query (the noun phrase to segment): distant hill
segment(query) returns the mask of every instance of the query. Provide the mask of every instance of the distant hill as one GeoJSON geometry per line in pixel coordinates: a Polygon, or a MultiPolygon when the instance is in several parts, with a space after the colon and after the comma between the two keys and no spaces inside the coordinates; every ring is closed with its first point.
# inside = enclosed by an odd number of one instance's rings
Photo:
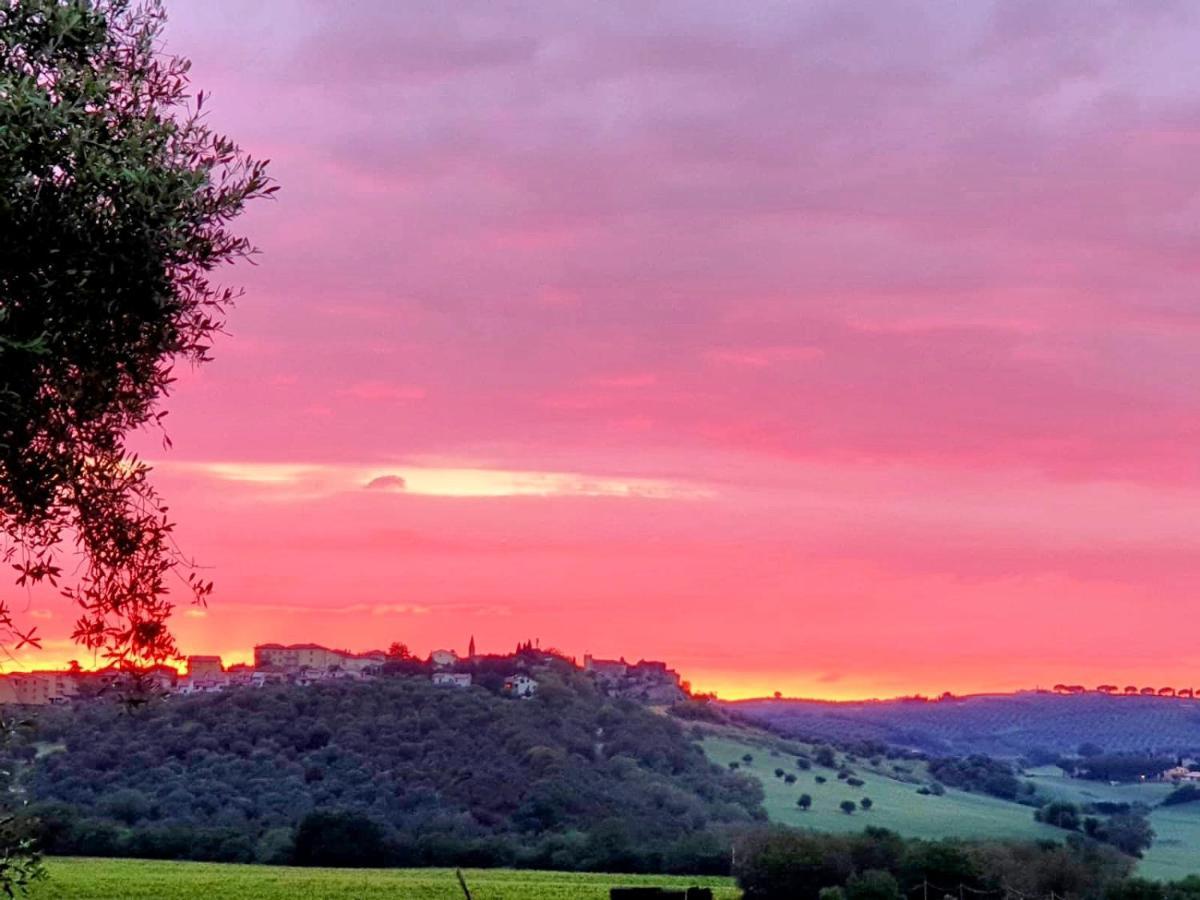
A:
{"type": "Polygon", "coordinates": [[[563,664],[536,670],[539,689],[533,699],[516,699],[481,688],[433,685],[422,677],[393,676],[366,683],[342,682],[235,689],[223,693],[171,697],[134,708],[104,699],[39,710],[36,727],[0,766],[16,770],[16,787],[31,803],[26,813],[39,817],[48,850],[62,854],[285,862],[421,865],[510,865],[578,869],[704,872],[728,868],[728,829],[765,818],[759,785],[709,761],[684,724],[629,700],[604,697],[587,676],[563,664]]]}
{"type": "Polygon", "coordinates": [[[1023,692],[1006,695],[982,695],[931,702],[904,700],[837,703],[817,701],[768,699],[739,701],[724,704],[752,721],[797,738],[843,742],[870,740],[940,755],[989,754],[995,756],[1018,757],[1039,750],[1057,754],[1075,751],[1085,741],[1111,751],[1152,750],[1176,753],[1200,748],[1200,700],[1095,694],[1062,695],[1040,692],[1023,692]]]}

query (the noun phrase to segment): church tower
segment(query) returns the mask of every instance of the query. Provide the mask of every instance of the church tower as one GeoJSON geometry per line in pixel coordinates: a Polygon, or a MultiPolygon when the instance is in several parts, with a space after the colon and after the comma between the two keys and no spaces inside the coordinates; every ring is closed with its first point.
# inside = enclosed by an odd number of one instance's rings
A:
{"type": "Polygon", "coordinates": [[[468,649],[468,659],[474,659],[476,655],[476,648],[474,639],[473,634],[470,638],[468,649]]]}

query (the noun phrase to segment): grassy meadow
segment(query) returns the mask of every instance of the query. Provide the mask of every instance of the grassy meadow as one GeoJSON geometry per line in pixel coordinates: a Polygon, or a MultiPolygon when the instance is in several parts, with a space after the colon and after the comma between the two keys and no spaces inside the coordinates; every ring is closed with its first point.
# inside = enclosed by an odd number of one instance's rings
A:
{"type": "MultiPolygon", "coordinates": [[[[738,760],[741,770],[758,778],[765,788],[765,807],[772,821],[829,832],[857,832],[870,825],[888,828],[912,838],[970,837],[1004,839],[1062,839],[1062,831],[1033,821],[1033,809],[988,796],[949,789],[941,796],[917,794],[920,784],[899,780],[871,767],[861,760],[847,763],[866,784],[854,788],[837,779],[835,770],[816,766],[803,772],[796,767],[795,757],[784,752],[772,757],[770,748],[725,738],[710,738],[703,741],[706,754],[721,765],[738,760]],[[838,807],[843,800],[859,801],[868,796],[874,804],[869,811],[859,810],[848,816],[838,807]],[[797,776],[797,782],[789,785],[773,774],[777,767],[797,776]],[[795,804],[802,793],[810,794],[814,804],[804,812],[795,804]],[[741,760],[746,752],[754,757],[750,765],[741,760]],[[824,784],[815,782],[818,775],[828,779],[824,784]]],[[[920,783],[924,768],[919,763],[907,764],[920,783]]]]}
{"type": "MultiPolygon", "coordinates": [[[[52,858],[46,863],[50,878],[30,891],[31,900],[245,900],[395,900],[462,900],[463,895],[452,869],[325,869],[120,859],[52,858]]],[[[683,877],[498,870],[463,870],[474,900],[607,900],[609,887],[622,885],[711,886],[715,897],[730,900],[741,896],[729,878],[683,877]]]]}
{"type": "MultiPolygon", "coordinates": [[[[893,776],[885,759],[877,768],[861,759],[847,763],[866,784],[854,788],[837,779],[835,770],[815,766],[806,772],[796,768],[795,757],[782,748],[790,746],[812,755],[810,746],[788,742],[775,747],[723,737],[709,737],[703,743],[706,754],[721,766],[737,760],[741,770],[761,780],[766,794],[765,807],[772,821],[828,832],[856,832],[870,825],[888,828],[908,837],[927,838],[959,837],[985,839],[1062,840],[1066,832],[1034,821],[1032,808],[991,797],[948,788],[943,796],[917,794],[919,784],[893,776]],[[844,800],[860,801],[865,795],[873,801],[872,809],[847,815],[838,806],[844,800]],[[795,803],[802,792],[814,798],[811,810],[803,811],[795,803]],[[798,777],[790,786],[773,774],[777,767],[798,777]],[[741,759],[747,752],[754,758],[748,765],[741,759]],[[828,779],[823,785],[814,780],[818,774],[828,779]]],[[[1181,806],[1153,808],[1150,819],[1158,837],[1137,869],[1141,876],[1169,881],[1200,873],[1200,802],[1181,806]]],[[[1029,778],[1042,794],[1080,804],[1099,801],[1138,802],[1155,807],[1173,788],[1161,783],[1115,785],[1066,777],[1058,767],[1047,766],[1029,771],[1029,778]]],[[[921,763],[904,763],[912,770],[903,779],[929,780],[921,763]]]]}
{"type": "Polygon", "coordinates": [[[1047,766],[1031,770],[1028,775],[1042,793],[1079,804],[1100,801],[1140,803],[1155,807],[1150,814],[1150,821],[1156,833],[1155,841],[1139,866],[1139,874],[1155,879],[1172,880],[1200,872],[1200,803],[1161,807],[1155,806],[1174,789],[1172,785],[1159,782],[1115,785],[1069,778],[1057,767],[1047,766]]]}

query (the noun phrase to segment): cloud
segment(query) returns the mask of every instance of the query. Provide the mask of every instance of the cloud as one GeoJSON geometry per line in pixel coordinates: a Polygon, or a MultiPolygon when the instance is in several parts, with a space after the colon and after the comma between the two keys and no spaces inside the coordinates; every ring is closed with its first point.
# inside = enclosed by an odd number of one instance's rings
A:
{"type": "Polygon", "coordinates": [[[588,383],[594,386],[604,388],[616,388],[620,389],[648,387],[657,383],[657,376],[653,373],[634,373],[633,374],[602,376],[596,376],[589,379],[588,383]]]}
{"type": "Polygon", "coordinates": [[[364,381],[353,384],[346,388],[336,391],[337,396],[370,401],[412,401],[424,399],[426,394],[425,388],[409,385],[401,385],[378,381],[364,381]]]}
{"type": "Polygon", "coordinates": [[[366,490],[392,491],[404,491],[406,487],[406,482],[403,477],[396,475],[384,475],[373,478],[365,484],[366,490]]]}

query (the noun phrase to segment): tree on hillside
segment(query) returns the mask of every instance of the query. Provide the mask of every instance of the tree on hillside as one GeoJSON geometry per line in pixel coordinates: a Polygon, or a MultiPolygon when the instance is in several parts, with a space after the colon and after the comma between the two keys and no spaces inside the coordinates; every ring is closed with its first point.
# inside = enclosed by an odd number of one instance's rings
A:
{"type": "Polygon", "coordinates": [[[1037,821],[1059,828],[1067,830],[1079,830],[1081,820],[1078,807],[1074,804],[1066,801],[1052,801],[1034,811],[1034,816],[1037,821]]]}
{"type": "Polygon", "coordinates": [[[294,848],[294,861],[300,865],[312,866],[377,867],[389,863],[389,851],[384,831],[378,823],[363,815],[346,811],[317,811],[307,814],[296,829],[294,848]]]}
{"type": "Polygon", "coordinates": [[[853,814],[857,808],[857,804],[853,801],[849,800],[844,800],[839,804],[840,809],[847,815],[853,814]]]}
{"type": "MultiPolygon", "coordinates": [[[[161,424],[176,362],[204,363],[235,292],[215,282],[215,269],[252,254],[252,245],[229,229],[248,201],[273,193],[263,162],[251,159],[204,123],[202,94],[189,97],[188,62],[157,51],[165,16],[159,0],[23,0],[0,5],[0,354],[0,559],[14,566],[18,585],[60,584],[63,544],[72,543],[82,563],[78,579],[60,590],[80,607],[73,639],[117,662],[158,661],[177,655],[166,621],[170,612],[169,579],[178,575],[192,600],[203,602],[212,586],[197,576],[174,545],[168,511],[148,479],[149,467],[126,449],[131,431],[161,424]]],[[[0,601],[0,627],[17,646],[38,641],[0,601]]]]}
{"type": "Polygon", "coordinates": [[[811,807],[813,800],[810,794],[806,793],[802,793],[797,801],[797,806],[802,810],[806,811],[811,807]]]}
{"type": "Polygon", "coordinates": [[[1124,693],[1127,695],[1134,695],[1138,693],[1138,688],[1134,685],[1129,685],[1124,688],[1124,693]]]}

